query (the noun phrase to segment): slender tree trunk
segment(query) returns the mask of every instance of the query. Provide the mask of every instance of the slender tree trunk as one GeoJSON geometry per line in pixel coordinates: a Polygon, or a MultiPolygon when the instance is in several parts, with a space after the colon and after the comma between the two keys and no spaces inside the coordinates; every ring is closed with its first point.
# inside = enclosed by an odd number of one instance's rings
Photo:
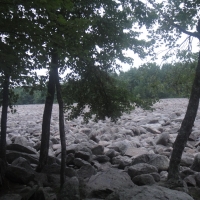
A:
{"type": "Polygon", "coordinates": [[[64,114],[63,101],[61,92],[61,88],[59,80],[58,68],[57,70],[56,73],[56,84],[57,98],[59,106],[59,127],[61,143],[61,163],[60,180],[60,188],[65,182],[65,178],[66,160],[66,144],[65,133],[64,118],[64,114]]]}
{"type": "Polygon", "coordinates": [[[41,141],[41,147],[40,151],[39,164],[36,170],[37,172],[41,172],[43,168],[46,164],[48,160],[49,143],[50,137],[50,127],[52,111],[53,104],[54,100],[55,90],[55,72],[56,72],[55,68],[57,60],[56,55],[55,57],[53,52],[52,54],[51,69],[50,68],[49,76],[49,80],[47,88],[48,93],[47,94],[46,98],[44,111],[43,116],[42,130],[41,141]]]}
{"type": "Polygon", "coordinates": [[[200,94],[200,53],[199,51],[198,63],[194,80],[190,97],[186,113],[181,125],[178,135],[174,143],[173,148],[172,154],[171,156],[169,168],[168,179],[175,180],[180,180],[179,171],[180,164],[182,155],[183,152],[188,139],[191,133],[192,129],[196,116],[199,104],[200,94]]]}
{"type": "Polygon", "coordinates": [[[10,76],[6,75],[5,74],[5,78],[3,86],[3,98],[2,107],[1,124],[1,131],[0,148],[0,176],[1,174],[0,180],[1,185],[2,183],[2,181],[5,175],[6,165],[7,165],[6,158],[6,139],[7,121],[7,116],[9,100],[9,82],[10,76]]]}

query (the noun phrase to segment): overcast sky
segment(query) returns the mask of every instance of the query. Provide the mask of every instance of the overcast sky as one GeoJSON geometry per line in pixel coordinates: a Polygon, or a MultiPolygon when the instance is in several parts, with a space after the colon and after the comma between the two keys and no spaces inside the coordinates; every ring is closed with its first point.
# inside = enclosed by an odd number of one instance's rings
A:
{"type": "MultiPolygon", "coordinates": [[[[134,62],[133,66],[131,66],[128,64],[121,64],[122,66],[122,71],[127,71],[132,67],[139,67],[139,66],[148,62],[156,62],[157,64],[161,66],[163,63],[162,56],[164,56],[168,50],[167,49],[164,45],[163,45],[156,49],[155,48],[155,52],[157,55],[157,59],[154,61],[149,57],[148,57],[145,59],[140,59],[138,55],[134,54],[134,52],[130,51],[126,51],[125,53],[129,56],[134,58],[134,62]],[[164,53],[159,53],[162,52],[164,53]]],[[[198,52],[199,50],[199,41],[198,39],[193,37],[192,40],[192,52],[198,52]]],[[[147,36],[147,32],[144,27],[143,31],[142,29],[143,33],[139,38],[140,39],[147,39],[146,34],[147,36]]],[[[43,69],[38,71],[37,70],[38,75],[46,75],[47,70],[43,69]]],[[[182,37],[178,42],[180,45],[188,36],[185,34],[184,33],[182,37]]],[[[175,62],[176,60],[176,56],[174,56],[164,62],[166,62],[170,63],[171,62],[175,62]]]]}

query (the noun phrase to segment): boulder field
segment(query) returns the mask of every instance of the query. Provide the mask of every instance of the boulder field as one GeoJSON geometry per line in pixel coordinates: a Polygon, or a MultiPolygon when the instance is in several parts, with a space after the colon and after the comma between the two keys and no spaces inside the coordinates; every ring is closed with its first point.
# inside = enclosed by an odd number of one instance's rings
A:
{"type": "Polygon", "coordinates": [[[9,111],[8,115],[7,132],[7,153],[8,168],[6,174],[6,182],[0,188],[0,200],[58,200],[98,200],[102,199],[111,200],[185,200],[200,199],[200,110],[199,110],[190,136],[184,151],[181,161],[180,171],[183,182],[183,186],[173,186],[166,182],[168,173],[169,161],[173,146],[175,140],[187,107],[188,99],[166,99],[158,101],[153,107],[154,111],[149,111],[138,108],[128,114],[124,114],[116,123],[112,122],[108,119],[96,123],[91,120],[87,125],[82,122],[82,117],[69,121],[65,121],[67,151],[66,164],[66,181],[61,191],[59,188],[59,181],[61,150],[59,134],[58,113],[58,105],[54,104],[51,123],[50,143],[48,163],[40,174],[35,171],[39,158],[42,120],[44,105],[21,105],[16,107],[17,112],[13,114],[9,111]]]}

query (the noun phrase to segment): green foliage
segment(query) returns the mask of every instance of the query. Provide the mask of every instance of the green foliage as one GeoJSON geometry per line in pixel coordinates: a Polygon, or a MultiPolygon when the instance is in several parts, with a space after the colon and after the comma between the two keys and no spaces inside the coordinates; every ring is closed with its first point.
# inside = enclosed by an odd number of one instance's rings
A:
{"type": "Polygon", "coordinates": [[[19,87],[15,88],[13,92],[14,92],[17,97],[17,101],[15,103],[16,105],[33,104],[44,104],[46,95],[46,91],[44,89],[43,91],[39,90],[34,90],[32,93],[31,89],[26,89],[22,87],[19,87]]]}
{"type": "Polygon", "coordinates": [[[105,119],[105,117],[110,117],[112,121],[116,121],[122,114],[124,112],[128,112],[129,110],[134,108],[133,103],[132,105],[133,100],[123,85],[118,81],[103,71],[99,70],[96,66],[91,71],[87,71],[82,77],[76,80],[70,78],[66,84],[65,82],[63,89],[64,99],[66,107],[64,108],[68,110],[68,119],[72,119],[78,117],[79,115],[83,115],[85,121],[88,122],[89,118],[91,118],[95,113],[95,121],[101,119],[105,119]],[[76,105],[73,103],[77,103],[76,105]]]}
{"type": "Polygon", "coordinates": [[[138,68],[132,68],[126,72],[121,72],[118,77],[119,80],[124,81],[127,85],[128,90],[135,96],[141,98],[146,105],[150,104],[161,98],[177,98],[188,97],[190,94],[193,81],[195,73],[196,62],[194,61],[190,63],[186,62],[180,62],[172,64],[164,64],[161,68],[154,63],[146,64],[137,69],[138,68]]]}

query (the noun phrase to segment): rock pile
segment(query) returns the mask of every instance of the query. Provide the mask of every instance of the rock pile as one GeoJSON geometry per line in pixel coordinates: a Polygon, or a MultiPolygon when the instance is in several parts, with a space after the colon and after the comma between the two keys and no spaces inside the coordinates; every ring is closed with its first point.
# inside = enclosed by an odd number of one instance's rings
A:
{"type": "Polygon", "coordinates": [[[58,190],[59,186],[59,180],[61,149],[59,135],[58,112],[58,105],[54,105],[51,123],[51,133],[48,165],[43,169],[42,173],[36,173],[35,169],[38,163],[40,146],[42,116],[44,105],[30,105],[18,106],[15,114],[9,113],[8,117],[7,140],[7,158],[9,165],[6,175],[8,180],[17,183],[13,184],[12,191],[6,190],[0,192],[0,200],[7,199],[39,199],[50,200],[59,199],[76,200],[83,199],[87,200],[98,199],[115,200],[146,199],[183,199],[188,200],[193,199],[198,199],[200,192],[200,115],[199,111],[190,137],[183,154],[181,162],[181,175],[186,184],[185,191],[191,195],[184,192],[172,190],[161,185],[167,178],[169,164],[169,160],[172,150],[172,145],[176,137],[186,110],[188,99],[165,99],[154,105],[155,111],[145,111],[139,108],[133,111],[129,114],[124,114],[117,123],[110,122],[110,119],[96,123],[91,121],[87,124],[83,124],[81,117],[72,121],[66,121],[66,142],[67,146],[66,171],[66,182],[61,191],[58,190]]]}

